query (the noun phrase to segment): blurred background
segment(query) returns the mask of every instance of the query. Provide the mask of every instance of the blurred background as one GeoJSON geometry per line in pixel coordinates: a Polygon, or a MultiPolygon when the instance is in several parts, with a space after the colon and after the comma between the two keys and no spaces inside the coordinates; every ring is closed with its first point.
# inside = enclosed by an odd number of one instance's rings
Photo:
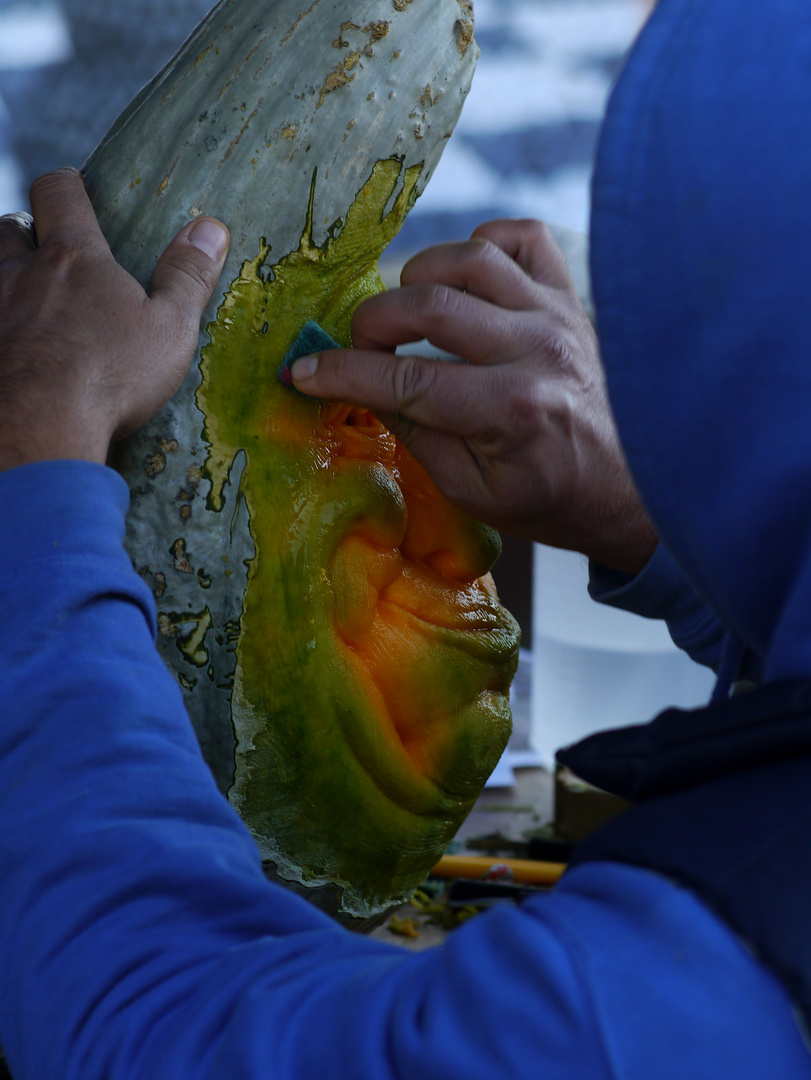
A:
{"type": "MultiPolygon", "coordinates": [[[[542,218],[557,228],[582,295],[588,295],[586,239],[592,164],[607,96],[650,6],[650,0],[475,0],[476,35],[482,55],[463,117],[427,190],[387,254],[384,277],[393,284],[407,255],[435,242],[464,238],[482,221],[502,216],[542,218]]],[[[166,61],[212,4],[207,0],[0,0],[0,214],[27,207],[26,188],[37,175],[62,164],[80,166],[120,111],[166,61]]],[[[503,599],[522,625],[524,645],[513,701],[516,733],[506,763],[551,762],[554,748],[600,726],[643,721],[668,704],[690,705],[705,701],[713,680],[675,650],[663,626],[599,608],[587,598],[585,559],[505,537],[503,556],[494,573],[503,599]]],[[[509,768],[495,779],[509,784],[509,768]]]]}
{"type": "MultiPolygon", "coordinates": [[[[588,186],[597,134],[609,88],[644,17],[647,0],[475,0],[476,36],[483,53],[462,120],[439,168],[394,250],[416,249],[441,238],[465,236],[482,220],[498,216],[537,216],[576,230],[587,231],[588,186]]],[[[0,0],[0,213],[23,206],[29,182],[44,171],[62,164],[80,165],[136,91],[164,64],[211,5],[210,0],[57,0],[0,0]]]]}

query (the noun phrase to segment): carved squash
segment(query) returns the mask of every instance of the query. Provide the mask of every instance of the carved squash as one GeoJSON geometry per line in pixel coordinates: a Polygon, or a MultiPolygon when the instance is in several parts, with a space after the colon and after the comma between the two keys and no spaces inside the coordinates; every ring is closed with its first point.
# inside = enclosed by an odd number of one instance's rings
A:
{"type": "Polygon", "coordinates": [[[418,885],[468,812],[510,734],[508,690],[517,659],[518,627],[500,605],[488,572],[499,551],[498,535],[448,505],[410,454],[364,410],[304,398],[280,383],[276,373],[303,325],[311,319],[341,345],[351,345],[351,316],[359,301],[383,288],[376,265],[436,166],[468,91],[477,55],[468,0],[223,0],[114,125],[85,167],[88,189],[115,256],[146,285],[159,252],[190,215],[217,215],[229,225],[234,241],[222,282],[203,323],[199,359],[174,400],[144,429],[120,448],[116,464],[131,486],[128,550],[158,600],[161,651],[183,688],[193,724],[213,774],[254,835],[270,870],[346,920],[369,920],[418,885]]]}

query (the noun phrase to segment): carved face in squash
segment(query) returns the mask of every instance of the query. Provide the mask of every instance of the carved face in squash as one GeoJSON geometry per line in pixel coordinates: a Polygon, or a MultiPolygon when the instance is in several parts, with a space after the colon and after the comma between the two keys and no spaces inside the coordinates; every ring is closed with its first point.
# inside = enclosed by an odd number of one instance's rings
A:
{"type": "Polygon", "coordinates": [[[337,883],[344,890],[344,909],[360,915],[418,885],[466,815],[505,746],[510,728],[508,693],[518,653],[518,626],[500,605],[488,572],[499,552],[498,536],[444,501],[420,465],[369,412],[346,405],[312,401],[283,386],[276,377],[281,362],[305,319],[314,318],[334,339],[349,345],[351,315],[360,299],[381,289],[376,260],[407,212],[414,177],[407,176],[392,210],[383,217],[399,176],[399,162],[381,162],[337,233],[321,248],[312,247],[310,220],[299,248],[268,270],[266,245],[232,285],[203,352],[203,383],[198,395],[211,448],[207,469],[215,505],[235,456],[243,450],[247,459],[241,482],[256,552],[251,563],[239,634],[232,712],[238,745],[235,784],[230,797],[281,874],[307,884],[337,883]]]}

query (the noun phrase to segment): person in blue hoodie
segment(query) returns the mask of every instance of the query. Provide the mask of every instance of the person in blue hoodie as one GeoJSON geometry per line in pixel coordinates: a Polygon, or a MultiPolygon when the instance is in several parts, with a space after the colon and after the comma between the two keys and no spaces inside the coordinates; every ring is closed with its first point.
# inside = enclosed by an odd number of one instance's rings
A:
{"type": "Polygon", "coordinates": [[[808,584],[811,363],[806,360],[811,208],[811,11],[804,0],[727,4],[661,0],[632,52],[609,106],[595,174],[592,266],[605,383],[590,333],[545,230],[525,223],[493,223],[469,243],[420,256],[402,288],[358,312],[357,378],[339,351],[300,363],[299,388],[359,401],[384,412],[461,503],[537,537],[591,553],[595,595],[667,619],[677,640],[719,672],[715,701],[695,712],[668,711],[648,725],[594,736],[561,755],[581,775],[634,800],[635,806],[586,842],[554,892],[474,919],[438,948],[418,955],[346,932],[298,897],[265,881],[253,841],[216,788],[198,749],[177,688],[155,651],[155,604],[121,546],[129,492],[105,463],[109,441],[139,425],[176,387],[193,352],[198,320],[222,266],[228,236],[209,218],[186,226],[161,257],[148,295],[111,260],[77,173],[50,173],[32,188],[32,218],[0,218],[0,587],[4,714],[0,730],[0,1040],[15,1078],[173,1078],[564,1080],[797,1079],[811,1077],[807,1022],[811,1015],[811,826],[811,669],[808,584]],[[394,360],[379,326],[412,310],[430,337],[468,334],[470,362],[449,381],[428,361],[394,360]]]}

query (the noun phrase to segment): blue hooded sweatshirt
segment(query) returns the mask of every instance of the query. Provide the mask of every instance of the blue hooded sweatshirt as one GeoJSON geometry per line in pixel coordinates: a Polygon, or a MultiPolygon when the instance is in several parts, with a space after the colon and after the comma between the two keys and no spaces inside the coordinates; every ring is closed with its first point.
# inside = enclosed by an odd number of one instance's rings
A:
{"type": "Polygon", "coordinates": [[[672,558],[665,589],[674,619],[685,613],[760,658],[769,686],[694,714],[667,713],[649,728],[613,733],[570,754],[641,800],[620,831],[596,842],[553,892],[516,908],[484,914],[453,934],[447,945],[418,955],[346,932],[304,901],[265,880],[255,845],[214,784],[197,746],[177,687],[154,650],[155,603],[122,548],[127,488],[112,471],[76,461],[25,466],[0,475],[0,583],[3,710],[0,739],[0,1039],[16,1080],[310,1080],[518,1080],[811,1079],[811,1061],[799,1012],[811,963],[785,961],[811,899],[808,864],[787,861],[797,848],[771,843],[779,816],[747,847],[765,805],[799,816],[807,771],[805,699],[805,537],[801,473],[811,455],[803,445],[804,326],[805,233],[811,232],[811,144],[801,136],[811,114],[811,13],[806,0],[660,1],[611,100],[595,183],[594,266],[599,321],[613,402],[635,476],[672,558]],[[756,802],[742,819],[742,779],[753,778],[756,802]],[[757,901],[754,921],[735,898],[750,888],[757,901]],[[711,872],[729,849],[730,874],[711,872]],[[670,866],[656,863],[671,834],[670,866]]]}
{"type": "Polygon", "coordinates": [[[806,928],[811,894],[811,504],[811,432],[807,411],[811,382],[807,353],[811,320],[809,261],[811,160],[811,11],[799,3],[709,5],[693,0],[662,1],[613,97],[602,138],[593,202],[592,261],[602,349],[613,410],[636,484],[666,546],[687,581],[725,631],[723,675],[712,707],[690,716],[673,709],[643,729],[600,735],[560,756],[582,776],[640,803],[637,809],[582,848],[577,861],[610,858],[654,867],[702,895],[780,976],[811,1021],[811,941],[806,928]],[[731,677],[759,673],[761,689],[724,701],[731,677]]]}

